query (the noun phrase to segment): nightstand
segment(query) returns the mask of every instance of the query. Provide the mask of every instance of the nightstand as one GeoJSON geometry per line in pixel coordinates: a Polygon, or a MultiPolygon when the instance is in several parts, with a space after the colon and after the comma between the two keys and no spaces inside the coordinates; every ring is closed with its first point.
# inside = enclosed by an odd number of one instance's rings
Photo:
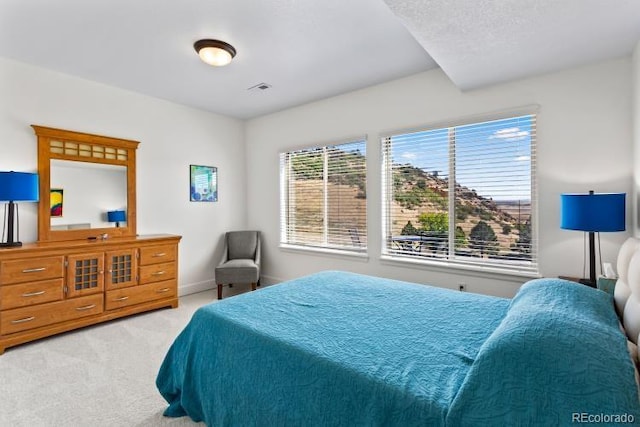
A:
{"type": "Polygon", "coordinates": [[[598,277],[597,282],[597,288],[613,296],[614,292],[615,286],[617,279],[614,278],[598,277]]]}

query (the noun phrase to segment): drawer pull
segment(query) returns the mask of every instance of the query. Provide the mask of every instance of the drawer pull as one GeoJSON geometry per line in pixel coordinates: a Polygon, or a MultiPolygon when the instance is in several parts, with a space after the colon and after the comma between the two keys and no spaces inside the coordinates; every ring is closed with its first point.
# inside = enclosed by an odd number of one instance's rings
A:
{"type": "Polygon", "coordinates": [[[41,291],[27,293],[23,293],[22,296],[23,297],[30,297],[37,296],[45,294],[46,291],[43,290],[41,291]]]}
{"type": "Polygon", "coordinates": [[[31,268],[22,270],[23,273],[28,273],[41,272],[46,270],[46,267],[42,267],[38,268],[31,268]]]}
{"type": "Polygon", "coordinates": [[[161,288],[163,289],[158,289],[157,288],[156,293],[164,293],[169,291],[171,289],[167,288],[161,288]]]}
{"type": "Polygon", "coordinates": [[[122,296],[124,297],[115,298],[114,301],[124,301],[130,298],[128,297],[130,296],[122,296]]]}
{"type": "Polygon", "coordinates": [[[153,257],[161,257],[166,256],[166,253],[162,252],[160,253],[156,253],[151,256],[153,257]]]}
{"type": "Polygon", "coordinates": [[[76,307],[76,310],[79,311],[83,311],[91,309],[96,307],[96,304],[91,304],[86,306],[80,307],[76,307]]]}
{"type": "Polygon", "coordinates": [[[153,272],[152,275],[154,276],[158,276],[163,275],[167,272],[163,271],[159,271],[157,272],[153,272]]]}
{"type": "Polygon", "coordinates": [[[33,320],[36,318],[33,316],[31,316],[26,318],[14,320],[11,321],[12,324],[18,324],[28,322],[33,320]]]}

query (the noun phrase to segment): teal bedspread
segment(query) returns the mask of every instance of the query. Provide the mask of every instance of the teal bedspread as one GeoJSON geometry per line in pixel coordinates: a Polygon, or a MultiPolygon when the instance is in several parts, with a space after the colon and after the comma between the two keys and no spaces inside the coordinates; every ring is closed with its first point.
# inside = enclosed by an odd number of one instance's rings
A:
{"type": "Polygon", "coordinates": [[[555,426],[576,425],[579,418],[600,425],[640,425],[640,408],[632,363],[627,348],[627,341],[620,329],[609,294],[576,283],[555,279],[540,279],[525,283],[512,301],[504,319],[482,346],[449,411],[446,425],[457,426],[555,426]]]}
{"type": "Polygon", "coordinates": [[[169,404],[165,416],[189,416],[210,426],[236,425],[247,426],[349,426],[396,425],[400,426],[570,424],[572,412],[626,411],[639,417],[631,361],[625,358],[626,342],[617,327],[610,300],[606,294],[567,282],[550,280],[525,286],[514,301],[342,272],[322,272],[201,307],[168,351],[157,378],[158,389],[169,404]],[[567,329],[579,331],[570,338],[562,338],[567,329]],[[545,297],[553,299],[560,292],[560,302],[544,302],[545,297]]]}

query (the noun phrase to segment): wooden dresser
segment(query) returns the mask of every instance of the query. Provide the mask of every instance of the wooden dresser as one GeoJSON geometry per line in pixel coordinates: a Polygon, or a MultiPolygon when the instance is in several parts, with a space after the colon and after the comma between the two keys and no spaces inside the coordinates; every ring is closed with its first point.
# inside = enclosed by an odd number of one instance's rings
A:
{"type": "Polygon", "coordinates": [[[77,328],[163,307],[177,307],[178,244],[181,237],[172,235],[152,235],[133,237],[118,237],[101,240],[81,240],[27,244],[21,247],[0,250],[0,355],[9,347],[77,328]]]}

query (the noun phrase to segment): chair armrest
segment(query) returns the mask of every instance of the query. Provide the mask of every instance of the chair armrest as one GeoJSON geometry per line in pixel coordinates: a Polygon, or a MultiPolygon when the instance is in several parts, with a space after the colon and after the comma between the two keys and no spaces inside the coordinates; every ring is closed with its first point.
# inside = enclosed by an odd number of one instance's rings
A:
{"type": "Polygon", "coordinates": [[[257,246],[256,249],[254,260],[254,261],[259,267],[261,260],[261,242],[260,233],[258,232],[257,246]]]}
{"type": "Polygon", "coordinates": [[[225,234],[223,253],[222,258],[218,264],[218,267],[222,266],[222,265],[228,261],[228,246],[226,236],[225,234]]]}

